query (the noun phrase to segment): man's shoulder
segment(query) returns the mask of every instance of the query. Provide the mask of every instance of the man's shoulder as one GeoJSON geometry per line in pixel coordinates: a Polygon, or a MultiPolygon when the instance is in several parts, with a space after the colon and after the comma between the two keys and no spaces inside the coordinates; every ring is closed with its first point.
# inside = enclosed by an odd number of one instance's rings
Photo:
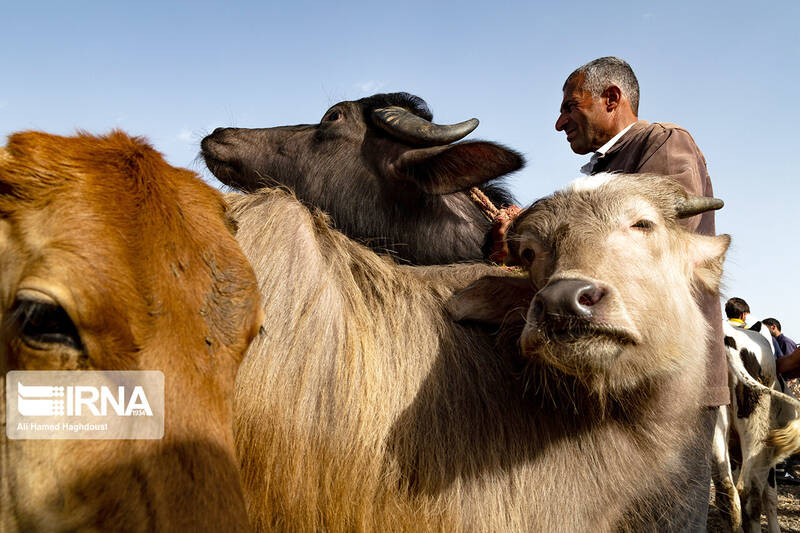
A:
{"type": "Polygon", "coordinates": [[[643,172],[666,174],[679,173],[680,169],[674,171],[669,166],[671,160],[676,160],[676,155],[688,154],[702,156],[694,140],[684,128],[673,123],[657,122],[651,123],[639,119],[598,162],[593,169],[591,173],[604,172],[626,172],[630,173],[643,172]]]}
{"type": "Polygon", "coordinates": [[[674,123],[662,122],[656,122],[650,123],[640,119],[626,134],[616,146],[617,150],[629,150],[636,146],[640,146],[642,150],[651,153],[665,147],[669,149],[687,147],[696,147],[694,140],[686,129],[674,123]]]}
{"type": "Polygon", "coordinates": [[[631,142],[661,145],[669,139],[673,137],[677,139],[684,139],[694,141],[691,135],[686,129],[679,125],[667,122],[649,122],[640,120],[631,127],[631,130],[622,139],[631,142]]]}
{"type": "Polygon", "coordinates": [[[673,123],[665,122],[655,122],[650,124],[648,129],[645,134],[649,141],[659,146],[664,145],[671,149],[700,151],[695,140],[688,130],[681,126],[673,123]]]}
{"type": "Polygon", "coordinates": [[[671,134],[676,133],[680,135],[686,135],[691,137],[691,135],[686,128],[676,124],[667,122],[654,122],[649,124],[649,128],[651,132],[657,133],[661,133],[667,135],[671,134]]]}

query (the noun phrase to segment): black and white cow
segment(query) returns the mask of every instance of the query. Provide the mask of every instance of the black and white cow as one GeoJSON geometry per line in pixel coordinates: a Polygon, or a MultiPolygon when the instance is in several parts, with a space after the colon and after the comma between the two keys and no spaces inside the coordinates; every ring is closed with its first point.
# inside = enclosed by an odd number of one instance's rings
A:
{"type": "Polygon", "coordinates": [[[729,384],[731,392],[731,405],[719,407],[713,445],[714,477],[717,507],[728,517],[728,526],[734,531],[761,532],[760,520],[762,511],[766,516],[770,533],[780,532],[777,518],[777,496],[774,466],[800,447],[800,402],[781,392],[782,387],[777,377],[772,344],[767,334],[735,326],[725,321],[723,328],[729,367],[729,384]]]}

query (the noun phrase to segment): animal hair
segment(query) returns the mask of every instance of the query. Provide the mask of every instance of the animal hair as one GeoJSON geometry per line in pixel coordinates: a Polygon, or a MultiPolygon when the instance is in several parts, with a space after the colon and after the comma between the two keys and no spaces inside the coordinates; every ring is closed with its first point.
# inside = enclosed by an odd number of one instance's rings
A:
{"type": "Polygon", "coordinates": [[[405,92],[400,92],[396,93],[385,93],[377,94],[357,100],[363,105],[364,115],[365,122],[371,122],[371,114],[373,110],[385,107],[394,106],[405,108],[414,114],[429,121],[433,121],[433,115],[427,103],[421,98],[405,92]]]}
{"type": "MultiPolygon", "coordinates": [[[[124,440],[0,440],[0,531],[108,530],[121,528],[185,531],[207,528],[243,531],[248,527],[233,443],[231,400],[236,369],[259,325],[259,300],[253,271],[241,253],[225,219],[226,206],[219,194],[189,171],[172,167],[146,141],[115,131],[101,137],[82,133],[68,138],[33,131],[13,134],[0,155],[0,259],[4,265],[0,277],[2,331],[0,370],[159,370],[165,378],[164,438],[124,440]],[[18,296],[32,287],[40,294],[51,293],[50,301],[37,302],[18,296]]],[[[0,417],[5,418],[5,382],[0,383],[0,417]]]]}
{"type": "MultiPolygon", "coordinates": [[[[659,519],[657,502],[682,502],[675,479],[692,477],[682,468],[681,454],[692,451],[695,412],[703,379],[702,343],[670,372],[645,379],[634,388],[606,394],[557,369],[524,359],[517,348],[518,335],[476,323],[454,323],[444,310],[453,293],[486,276],[516,276],[504,269],[482,265],[416,267],[396,265],[331,229],[328,216],[308,210],[286,191],[265,189],[258,193],[231,199],[232,212],[239,224],[237,238],[257,273],[267,321],[239,371],[235,399],[235,433],[249,515],[256,530],[322,530],[465,531],[643,530],[659,519]]],[[[702,337],[702,322],[688,329],[702,337]]],[[[658,358],[659,345],[643,358],[658,358]]],[[[501,329],[514,327],[511,313],[501,329]]],[[[657,339],[668,344],[669,331],[657,339]]]]}

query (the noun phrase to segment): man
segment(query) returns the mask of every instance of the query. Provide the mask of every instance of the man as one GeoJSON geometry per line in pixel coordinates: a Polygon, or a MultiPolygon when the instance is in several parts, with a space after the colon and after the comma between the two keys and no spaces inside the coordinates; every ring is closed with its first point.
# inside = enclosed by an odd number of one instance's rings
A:
{"type": "Polygon", "coordinates": [[[776,364],[776,371],[786,379],[791,379],[800,378],[800,349],[795,349],[794,351],[777,359],[776,364]]]}
{"type": "MultiPolygon", "coordinates": [[[[670,176],[683,186],[690,195],[714,196],[704,157],[686,130],[673,124],[638,121],[639,88],[637,79],[630,66],[618,57],[603,57],[590,62],[574,71],[564,83],[560,114],[555,125],[557,131],[564,131],[573,151],[579,154],[594,152],[591,159],[581,170],[588,175],[603,172],[649,173],[670,176]]],[[[708,338],[707,387],[701,419],[702,430],[695,451],[687,450],[685,461],[691,471],[699,472],[700,480],[687,484],[686,490],[691,492],[690,508],[683,512],[677,511],[673,530],[705,531],[711,474],[709,457],[717,406],[730,404],[730,395],[727,382],[727,365],[723,342],[721,311],[717,295],[705,294],[697,299],[712,329],[712,335],[708,338]]],[[[714,211],[710,211],[681,221],[688,230],[705,235],[715,235],[714,211]]]]}
{"type": "Polygon", "coordinates": [[[787,355],[791,354],[796,350],[798,346],[793,340],[782,334],[781,325],[777,319],[773,318],[766,318],[761,322],[769,328],[770,333],[780,349],[782,355],[787,355]]]}
{"type": "Polygon", "coordinates": [[[725,305],[725,313],[730,323],[735,326],[742,327],[746,327],[746,318],[750,313],[750,308],[746,301],[737,297],[733,297],[728,300],[725,305]]]}

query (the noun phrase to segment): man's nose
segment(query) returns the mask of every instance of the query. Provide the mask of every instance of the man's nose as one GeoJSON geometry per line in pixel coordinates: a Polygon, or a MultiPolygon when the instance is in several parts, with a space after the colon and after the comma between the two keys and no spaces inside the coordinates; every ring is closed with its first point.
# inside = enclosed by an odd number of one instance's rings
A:
{"type": "Polygon", "coordinates": [[[561,114],[560,114],[555,124],[555,129],[558,131],[562,131],[567,123],[567,119],[563,113],[561,114]]]}

